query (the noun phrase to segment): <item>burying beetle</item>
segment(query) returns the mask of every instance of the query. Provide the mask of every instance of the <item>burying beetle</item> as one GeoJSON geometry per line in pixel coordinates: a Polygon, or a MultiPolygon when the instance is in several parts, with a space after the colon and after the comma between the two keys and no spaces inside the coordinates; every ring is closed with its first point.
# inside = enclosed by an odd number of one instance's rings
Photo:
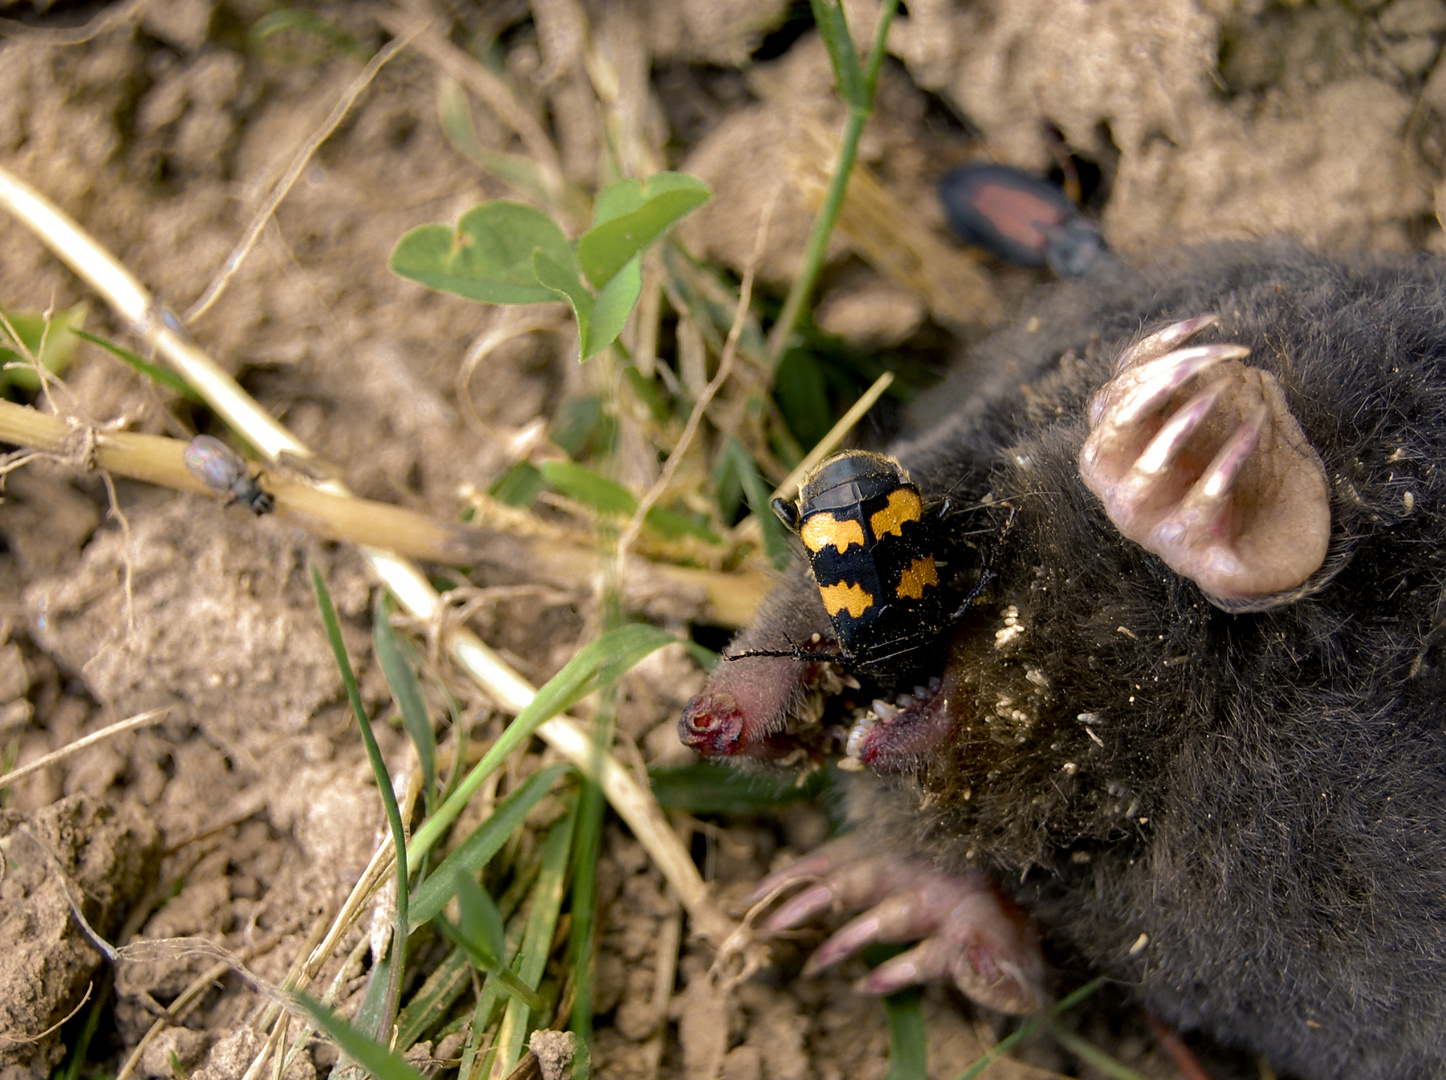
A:
{"type": "MultiPolygon", "coordinates": [[[[778,517],[801,540],[836,638],[836,650],[802,647],[787,651],[748,651],[724,657],[730,661],[749,656],[786,656],[802,660],[839,662],[850,674],[887,686],[902,683],[934,659],[947,642],[948,632],[990,581],[987,551],[975,549],[980,564],[968,588],[960,588],[961,569],[954,565],[968,547],[945,527],[955,508],[947,497],[927,511],[919,489],[896,459],[869,451],[847,450],[828,458],[803,480],[796,504],[777,497],[771,505],[778,517]]],[[[1012,507],[1010,517],[995,538],[1001,540],[1013,519],[1012,507]]]]}
{"type": "Polygon", "coordinates": [[[986,249],[1002,261],[1021,266],[1040,267],[1047,266],[1062,278],[1078,278],[1099,262],[1111,258],[1096,224],[1083,214],[1056,185],[1011,167],[989,163],[969,163],[947,173],[939,184],[939,196],[949,225],[964,242],[986,249]]]}

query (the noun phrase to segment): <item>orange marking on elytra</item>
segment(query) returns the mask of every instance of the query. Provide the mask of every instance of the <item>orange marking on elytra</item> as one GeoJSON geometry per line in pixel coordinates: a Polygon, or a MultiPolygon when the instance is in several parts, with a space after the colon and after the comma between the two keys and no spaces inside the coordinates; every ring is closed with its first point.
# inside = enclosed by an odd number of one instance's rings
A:
{"type": "Polygon", "coordinates": [[[908,522],[918,522],[922,515],[922,506],[919,494],[908,488],[900,487],[889,493],[887,506],[870,516],[870,525],[876,542],[889,534],[901,536],[903,525],[908,522]]]}
{"type": "Polygon", "coordinates": [[[938,582],[936,566],[932,556],[927,556],[916,560],[902,572],[896,592],[898,596],[913,599],[921,599],[925,586],[937,586],[938,582]]]}
{"type": "Polygon", "coordinates": [[[809,517],[800,530],[800,536],[808,550],[815,553],[831,544],[842,554],[852,544],[864,545],[864,536],[860,522],[849,520],[838,521],[831,513],[819,513],[809,517]]]}
{"type": "Polygon", "coordinates": [[[841,582],[833,585],[820,585],[820,592],[826,609],[831,618],[845,610],[855,619],[859,618],[874,605],[874,598],[858,584],[848,585],[841,582]]]}

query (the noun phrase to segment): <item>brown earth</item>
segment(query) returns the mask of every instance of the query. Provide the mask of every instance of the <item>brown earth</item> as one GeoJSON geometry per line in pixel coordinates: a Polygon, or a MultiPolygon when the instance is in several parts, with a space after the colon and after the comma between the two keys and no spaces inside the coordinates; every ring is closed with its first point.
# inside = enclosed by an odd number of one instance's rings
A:
{"type": "MultiPolygon", "coordinates": [[[[0,1078],[46,1077],[75,1040],[82,995],[106,993],[107,966],[71,911],[110,942],[199,936],[223,947],[263,983],[279,983],[350,890],[385,830],[378,797],[315,608],[307,567],[321,566],[341,613],[368,707],[386,716],[391,701],[370,649],[372,579],[356,550],[316,540],[292,521],[121,480],[113,490],[75,463],[39,460],[9,474],[0,525],[0,752],[21,766],[123,716],[162,707],[166,716],[11,785],[0,821],[0,1078]]],[[[1072,154],[1099,169],[1088,204],[1125,257],[1193,238],[1287,233],[1324,247],[1446,251],[1436,212],[1446,110],[1446,1],[1272,4],[1257,0],[984,0],[967,6],[915,0],[897,23],[861,161],[902,233],[917,231],[927,273],[900,274],[857,221],[835,236],[818,320],[860,345],[942,339],[938,327],[973,335],[1044,279],[984,263],[989,306],[972,293],[979,263],[944,236],[932,185],[951,164],[980,155],[1043,172],[1072,154]]],[[[577,365],[561,313],[468,369],[469,350],[509,313],[429,292],[389,273],[386,256],[405,230],[517,192],[484,173],[448,142],[437,119],[442,53],[419,39],[381,71],[303,172],[217,305],[188,326],[192,335],[359,494],[452,518],[517,459],[543,455],[540,425],[566,401],[607,388],[604,364],[577,365]]],[[[270,189],[380,43],[429,14],[422,4],[311,9],[351,35],[363,59],[314,35],[250,36],[272,7],[258,0],[85,4],[0,1],[0,163],[72,214],[177,312],[187,310],[219,271],[270,189]]],[[[540,127],[569,182],[592,191],[609,138],[630,173],[675,166],[706,177],[717,197],[679,231],[693,253],[742,272],[765,204],[774,210],[758,269],[761,286],[780,291],[798,267],[819,154],[843,119],[818,37],[788,30],[807,10],[775,0],[500,1],[435,7],[431,32],[465,65],[476,41],[540,127]],[[601,108],[585,59],[618,72],[617,95],[601,108]]],[[[856,970],[809,982],[794,978],[809,943],[780,945],[774,967],[720,999],[702,977],[710,954],[684,937],[675,986],[655,987],[679,910],[640,846],[613,822],[605,837],[594,1063],[599,1077],[883,1077],[887,1036],[881,1007],[848,991],[856,970]]],[[[259,1055],[262,994],[207,952],[121,962],[91,1058],[111,1074],[158,1028],[135,1067],[145,1076],[240,1077],[259,1055]],[[156,1020],[199,977],[199,993],[169,1025],[156,1020]]],[[[528,578],[525,555],[474,576],[472,626],[534,683],[547,679],[593,634],[599,617],[587,573],[566,582],[528,578]]],[[[46,405],[85,423],[180,436],[207,418],[87,345],[46,405]]],[[[706,868],[732,905],[768,867],[820,841],[828,828],[821,811],[799,807],[769,817],[698,825],[706,868]]],[[[21,226],[0,217],[0,309],[38,310],[92,300],[88,329],[132,345],[125,328],[21,226]]],[[[683,760],[672,725],[702,675],[674,648],[630,675],[619,732],[648,762],[683,760]]],[[[954,1076],[1003,1030],[947,993],[925,994],[932,1076],[954,1076]]],[[[1146,1075],[1172,1075],[1140,1018],[1127,1011],[1088,1018],[1085,1032],[1146,1075]]],[[[321,971],[344,1013],[360,1000],[366,919],[321,971]]],[[[472,742],[493,738],[505,718],[461,676],[446,674],[472,742]]],[[[986,1075],[1026,1076],[1088,1068],[1039,1041],[986,1075]]],[[[536,157],[539,148],[477,100],[472,105],[480,145],[536,157]]],[[[641,491],[659,471],[651,442],[622,417],[623,477],[641,491]]],[[[416,759],[398,725],[382,723],[378,734],[394,778],[408,775],[416,759]]],[[[331,1067],[337,1052],[317,1042],[290,1060],[294,1080],[331,1067]]],[[[875,23],[876,3],[847,5],[856,32],[875,23]]],[[[444,1041],[412,1056],[442,1062],[457,1052],[444,1041]]],[[[565,509],[544,511],[558,527],[586,531],[565,509]]]]}

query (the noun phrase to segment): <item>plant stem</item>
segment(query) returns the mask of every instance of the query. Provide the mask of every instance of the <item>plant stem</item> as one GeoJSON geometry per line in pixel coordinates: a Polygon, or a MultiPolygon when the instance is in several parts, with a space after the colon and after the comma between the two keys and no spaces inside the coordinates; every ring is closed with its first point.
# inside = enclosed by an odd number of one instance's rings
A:
{"type": "Polygon", "coordinates": [[[821,209],[815,220],[806,245],[799,272],[792,284],[779,317],[769,335],[767,356],[775,368],[788,345],[792,332],[805,304],[809,300],[822,265],[828,239],[836,223],[855,161],[862,132],[872,112],[872,99],[884,53],[887,35],[898,6],[898,0],[885,0],[867,64],[859,81],[844,74],[858,67],[841,9],[830,6],[828,0],[812,0],[816,21],[822,29],[826,23],[842,28],[847,47],[835,35],[824,34],[849,112],[833,174],[821,209]]]}
{"type": "Polygon", "coordinates": [[[389,825],[396,854],[395,863],[397,893],[388,987],[379,1030],[369,1034],[385,1042],[395,1016],[407,942],[409,893],[406,833],[388,770],[373,732],[343,640],[338,617],[320,570],[313,564],[311,568],[312,581],[327,633],[374,773],[389,825]]]}

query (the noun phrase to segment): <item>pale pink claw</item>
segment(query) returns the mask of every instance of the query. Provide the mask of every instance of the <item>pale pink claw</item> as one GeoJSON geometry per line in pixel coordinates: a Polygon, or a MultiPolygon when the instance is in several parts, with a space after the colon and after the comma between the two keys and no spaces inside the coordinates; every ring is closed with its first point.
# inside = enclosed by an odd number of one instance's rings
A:
{"type": "Polygon", "coordinates": [[[1283,390],[1271,373],[1239,363],[1250,350],[1232,344],[1187,345],[1189,340],[1217,320],[1207,316],[1173,324],[1124,351],[1113,376],[1090,404],[1092,429],[1078,458],[1081,476],[1122,534],[1160,556],[1173,570],[1194,580],[1209,596],[1228,605],[1290,590],[1305,583],[1323,564],[1330,540],[1329,497],[1324,468],[1286,403],[1283,390]]]}
{"type": "Polygon", "coordinates": [[[1046,1003],[1044,965],[1037,936],[1026,918],[996,891],[980,873],[949,874],[897,857],[864,853],[861,843],[847,838],[824,847],[818,854],[768,876],[753,892],[754,901],[795,884],[809,883],[806,888],[781,906],[762,926],[772,934],[793,928],[829,909],[867,909],[826,941],[810,959],[804,974],[820,971],[877,942],[919,942],[915,947],[873,970],[863,984],[868,993],[887,994],[913,984],[947,977],[972,999],[988,1007],[1015,1014],[1032,1012],[1046,1003]]]}

